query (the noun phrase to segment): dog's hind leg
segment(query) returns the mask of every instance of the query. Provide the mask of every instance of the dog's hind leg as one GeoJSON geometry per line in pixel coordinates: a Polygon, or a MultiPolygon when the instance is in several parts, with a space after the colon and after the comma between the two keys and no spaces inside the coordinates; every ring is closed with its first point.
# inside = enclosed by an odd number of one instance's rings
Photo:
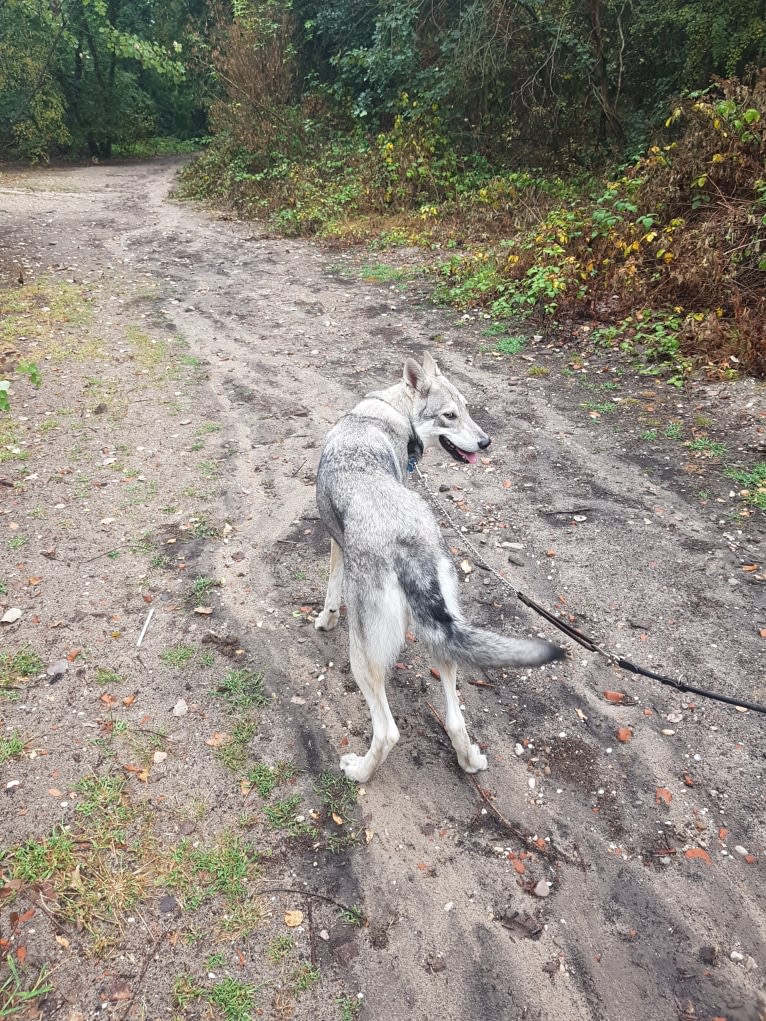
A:
{"type": "Polygon", "coordinates": [[[362,782],[369,780],[399,739],[399,732],[391,712],[385,690],[386,675],[404,641],[406,622],[406,608],[400,592],[397,588],[381,588],[374,600],[355,593],[354,586],[350,584],[347,599],[350,639],[350,662],[353,675],[370,709],[373,732],[372,742],[366,755],[345,754],[340,761],[340,767],[350,779],[362,782]]]}
{"type": "Polygon", "coordinates": [[[444,692],[446,711],[445,724],[448,735],[457,755],[459,764],[466,773],[474,773],[487,768],[487,760],[476,744],[471,743],[457,697],[456,686],[456,664],[452,662],[441,662],[437,664],[444,692]]]}
{"type": "Polygon", "coordinates": [[[372,742],[367,753],[362,757],[352,753],[346,754],[340,759],[340,767],[349,779],[363,783],[369,780],[399,739],[399,732],[390,710],[385,690],[386,668],[379,664],[374,663],[359,649],[355,651],[352,644],[351,655],[351,666],[355,679],[367,702],[371,713],[373,732],[372,742]]]}
{"type": "Polygon", "coordinates": [[[339,621],[339,611],[342,595],[343,565],[343,554],[342,550],[335,540],[331,538],[330,572],[324,607],[315,621],[315,629],[327,631],[335,628],[339,621]]]}

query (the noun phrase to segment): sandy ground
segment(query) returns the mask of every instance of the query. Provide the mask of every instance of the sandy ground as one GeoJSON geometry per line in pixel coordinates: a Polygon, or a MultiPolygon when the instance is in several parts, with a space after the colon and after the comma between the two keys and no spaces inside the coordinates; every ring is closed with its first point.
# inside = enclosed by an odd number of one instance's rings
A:
{"type": "MultiPolygon", "coordinates": [[[[0,701],[1,736],[24,735],[24,752],[0,764],[4,861],[0,860],[0,947],[17,962],[27,986],[46,964],[51,990],[28,1015],[49,1018],[261,1017],[544,1021],[753,1021],[764,1016],[766,851],[764,719],[618,672],[603,657],[576,647],[565,663],[520,676],[464,677],[461,690],[470,732],[486,749],[491,768],[474,783],[460,771],[432,708],[441,713],[439,686],[416,643],[407,645],[388,688],[402,740],[380,772],[335,821],[316,789],[346,749],[362,751],[369,734],[368,714],[348,672],[346,627],[322,636],[311,625],[323,598],[329,543],[316,516],[313,483],[323,433],[367,391],[397,380],[405,356],[430,349],[467,396],[474,416],[493,438],[488,459],[463,469],[432,452],[424,464],[430,484],[468,538],[515,585],[628,658],[692,684],[766,703],[765,516],[746,505],[720,463],[750,465],[765,458],[766,396],[762,382],[696,382],[681,393],[606,356],[576,356],[553,336],[511,358],[494,355],[483,323],[431,307],[424,287],[364,281],[360,266],[385,257],[325,250],[316,244],[265,238],[256,229],[168,199],[177,163],[158,162],[12,173],[0,177],[0,235],[5,257],[24,267],[24,285],[69,289],[89,310],[48,329],[43,305],[13,346],[42,365],[43,386],[17,382],[0,476],[0,612],[22,610],[0,633],[4,656],[32,649],[50,671],[10,680],[15,698],[0,701]],[[222,935],[220,891],[195,910],[157,865],[135,899],[106,912],[96,940],[91,924],[61,919],[62,871],[22,883],[13,849],[69,827],[91,850],[83,777],[118,777],[120,804],[143,820],[130,868],[190,841],[197,848],[243,839],[257,862],[245,884],[262,908],[259,924],[222,935]],[[239,762],[224,764],[217,753],[235,732],[237,717],[215,693],[231,665],[262,669],[269,697],[239,762]],[[268,824],[263,799],[246,780],[247,769],[286,760],[300,769],[281,793],[300,796],[297,836],[268,824]],[[240,1014],[210,993],[226,977],[258,988],[240,1014]],[[722,458],[686,445],[701,436],[726,445],[722,458]],[[366,925],[344,925],[341,906],[361,905],[366,925]],[[301,984],[295,976],[311,963],[320,977],[301,984]],[[181,646],[194,654],[181,665],[166,654],[181,646]],[[155,612],[140,649],[135,644],[151,608],[155,612]],[[195,577],[224,583],[196,593],[195,577]],[[289,910],[302,910],[302,924],[286,926],[289,910]]],[[[487,572],[474,568],[462,585],[467,615],[500,630],[557,637],[487,572]]],[[[84,895],[85,865],[64,881],[70,902],[84,895]]],[[[446,531],[458,561],[475,559],[458,534],[446,531]]],[[[107,863],[127,845],[113,838],[107,863]]]]}

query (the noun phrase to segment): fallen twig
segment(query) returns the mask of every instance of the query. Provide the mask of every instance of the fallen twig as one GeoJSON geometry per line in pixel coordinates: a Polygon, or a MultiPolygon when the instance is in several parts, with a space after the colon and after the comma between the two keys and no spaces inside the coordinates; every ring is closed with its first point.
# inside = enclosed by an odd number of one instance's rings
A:
{"type": "Polygon", "coordinates": [[[312,909],[312,902],[309,896],[306,903],[309,934],[310,948],[310,960],[312,967],[316,967],[317,963],[316,954],[315,938],[314,931],[312,909]]]}
{"type": "MultiPolygon", "coordinates": [[[[500,824],[525,844],[528,849],[553,862],[563,861],[568,864],[576,865],[580,864],[564,853],[546,845],[540,846],[533,837],[503,815],[492,803],[490,792],[482,788],[473,774],[466,774],[467,778],[474,786],[482,801],[493,816],[500,824]]],[[[445,724],[439,714],[430,702],[426,702],[426,704],[442,728],[445,733],[447,733],[445,724]]]]}
{"type": "Polygon", "coordinates": [[[272,887],[267,889],[260,889],[258,893],[266,894],[279,892],[290,893],[304,896],[310,898],[319,899],[332,904],[340,908],[345,911],[350,911],[351,907],[328,896],[308,890],[303,890],[295,888],[277,887],[272,887]]]}

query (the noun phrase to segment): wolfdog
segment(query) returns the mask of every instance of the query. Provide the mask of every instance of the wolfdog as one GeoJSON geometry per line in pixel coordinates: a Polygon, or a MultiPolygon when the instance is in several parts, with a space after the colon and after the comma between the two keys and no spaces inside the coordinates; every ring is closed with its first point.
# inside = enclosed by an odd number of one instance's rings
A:
{"type": "Polygon", "coordinates": [[[339,766],[350,779],[367,782],[400,738],[385,692],[386,677],[404,644],[408,626],[412,626],[429,651],[442,681],[446,705],[445,726],[461,767],[470,774],[487,768],[487,759],[470,740],[456,693],[456,663],[475,668],[537,666],[562,657],[564,651],[547,641],[509,638],[467,623],[459,607],[457,574],[427,502],[405,484],[409,464],[438,443],[458,462],[473,464],[491,440],[471,418],[463,395],[444,376],[428,352],[422,365],[408,357],[400,383],[369,394],[327,433],[317,473],[317,502],[321,518],[331,535],[330,573],[324,607],[315,621],[316,629],[330,631],[338,625],[342,594],[348,613],[351,670],[371,712],[373,731],[371,746],[365,755],[344,754],[339,766]]]}

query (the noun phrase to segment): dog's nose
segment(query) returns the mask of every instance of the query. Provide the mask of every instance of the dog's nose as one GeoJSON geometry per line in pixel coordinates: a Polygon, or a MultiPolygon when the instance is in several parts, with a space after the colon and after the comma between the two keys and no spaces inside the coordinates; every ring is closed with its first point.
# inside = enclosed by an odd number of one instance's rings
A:
{"type": "Polygon", "coordinates": [[[478,446],[481,450],[485,450],[491,443],[491,439],[487,436],[486,436],[478,442],[478,446]]]}

